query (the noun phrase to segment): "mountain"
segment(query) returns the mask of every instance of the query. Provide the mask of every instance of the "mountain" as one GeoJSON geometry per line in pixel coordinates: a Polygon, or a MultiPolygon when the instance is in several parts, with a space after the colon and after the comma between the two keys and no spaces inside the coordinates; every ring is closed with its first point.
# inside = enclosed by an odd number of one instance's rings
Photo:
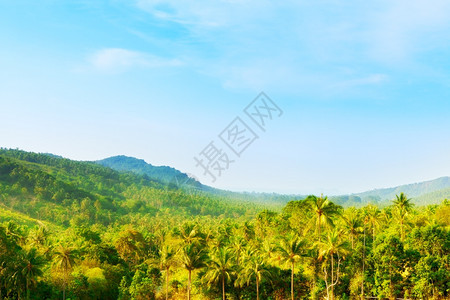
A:
{"type": "MultiPolygon", "coordinates": [[[[115,223],[127,224],[130,219],[151,218],[161,214],[167,217],[193,217],[198,216],[221,217],[229,217],[252,216],[260,210],[261,206],[250,201],[217,195],[199,190],[192,191],[167,183],[153,179],[146,175],[136,174],[132,172],[120,172],[96,163],[71,160],[52,155],[0,148],[0,222],[4,216],[7,220],[13,216],[25,215],[31,218],[49,222],[59,226],[103,224],[106,226],[115,223]]],[[[172,169],[165,169],[172,173],[180,175],[172,169]]]]}
{"type": "MultiPolygon", "coordinates": [[[[188,174],[167,166],[154,166],[141,159],[124,156],[116,156],[93,162],[84,162],[69,160],[53,154],[41,154],[0,148],[0,189],[0,205],[2,198],[7,200],[2,203],[12,210],[28,214],[33,217],[39,217],[40,212],[36,213],[36,206],[51,206],[48,211],[58,214],[70,211],[70,204],[77,202],[79,206],[86,198],[120,217],[136,210],[153,214],[166,209],[172,214],[196,215],[201,214],[218,216],[224,212],[228,214],[246,214],[247,209],[254,212],[256,206],[278,210],[289,201],[303,199],[306,195],[286,195],[271,193],[249,193],[235,192],[217,189],[204,185],[188,174]],[[22,199],[33,200],[27,202],[22,199]]],[[[377,189],[360,193],[328,197],[334,202],[343,206],[362,206],[368,203],[386,204],[402,191],[418,205],[436,204],[450,197],[450,177],[443,177],[434,180],[384,189],[377,189]]],[[[70,218],[62,218],[58,224],[68,222],[70,218]]]]}
{"type": "Polygon", "coordinates": [[[96,161],[95,163],[112,169],[121,172],[131,172],[136,174],[148,176],[151,179],[156,180],[174,187],[188,187],[203,190],[208,190],[209,187],[203,185],[193,177],[174,168],[167,166],[155,166],[144,161],[144,160],[122,155],[119,155],[96,161]]]}
{"type": "Polygon", "coordinates": [[[96,163],[120,172],[128,172],[148,176],[149,179],[156,180],[166,184],[173,188],[180,188],[186,191],[198,191],[207,192],[208,194],[238,201],[248,201],[276,207],[285,204],[290,201],[302,199],[306,198],[306,195],[286,195],[274,193],[239,192],[218,189],[200,183],[197,179],[190,175],[168,166],[155,166],[137,158],[121,155],[95,161],[96,163]]]}
{"type": "Polygon", "coordinates": [[[376,189],[360,193],[356,193],[349,195],[336,196],[330,197],[333,201],[345,206],[352,205],[364,205],[367,203],[384,203],[392,200],[402,192],[412,199],[412,202],[418,205],[438,204],[444,199],[450,198],[450,177],[443,177],[427,181],[388,188],[376,189]]]}

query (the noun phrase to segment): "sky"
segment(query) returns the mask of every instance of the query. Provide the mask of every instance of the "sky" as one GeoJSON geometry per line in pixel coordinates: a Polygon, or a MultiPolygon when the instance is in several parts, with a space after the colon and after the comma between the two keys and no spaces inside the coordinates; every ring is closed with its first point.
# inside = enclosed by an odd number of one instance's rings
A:
{"type": "Polygon", "coordinates": [[[190,174],[205,184],[229,190],[308,194],[342,194],[423,181],[450,175],[450,2],[446,0],[325,1],[207,0],[188,1],[130,0],[68,0],[14,1],[0,0],[0,146],[60,155],[74,160],[96,160],[115,155],[134,156],[154,165],[168,165],[190,174]],[[245,114],[245,108],[256,106],[260,115],[245,114]],[[263,129],[257,125],[258,121],[265,120],[263,129]],[[232,147],[246,148],[234,153],[232,147]],[[263,91],[268,98],[257,98],[263,91]]]}

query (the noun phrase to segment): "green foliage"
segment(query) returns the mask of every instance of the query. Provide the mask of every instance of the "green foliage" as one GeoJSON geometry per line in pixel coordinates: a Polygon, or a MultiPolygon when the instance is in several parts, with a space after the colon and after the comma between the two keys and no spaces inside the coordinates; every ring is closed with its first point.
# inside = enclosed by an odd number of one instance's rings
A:
{"type": "Polygon", "coordinates": [[[93,163],[72,161],[50,155],[29,153],[15,150],[0,150],[0,278],[0,299],[186,299],[323,299],[356,299],[362,295],[366,297],[422,299],[448,299],[450,295],[450,269],[449,264],[450,242],[450,205],[448,201],[425,207],[411,205],[412,201],[404,193],[393,198],[392,205],[382,208],[372,205],[343,209],[325,196],[288,199],[265,195],[268,204],[283,200],[287,203],[283,209],[252,204],[249,200],[253,195],[239,199],[237,194],[194,192],[172,187],[143,175],[119,172],[93,163]]]}

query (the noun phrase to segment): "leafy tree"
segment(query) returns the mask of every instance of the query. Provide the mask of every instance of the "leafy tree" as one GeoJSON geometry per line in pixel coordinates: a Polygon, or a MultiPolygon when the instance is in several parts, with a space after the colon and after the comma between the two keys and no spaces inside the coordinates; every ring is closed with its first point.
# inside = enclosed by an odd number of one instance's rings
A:
{"type": "Polygon", "coordinates": [[[115,245],[118,252],[123,259],[128,262],[135,265],[143,258],[145,245],[146,245],[145,240],[142,234],[133,228],[129,228],[119,233],[119,237],[116,241],[115,245]]]}

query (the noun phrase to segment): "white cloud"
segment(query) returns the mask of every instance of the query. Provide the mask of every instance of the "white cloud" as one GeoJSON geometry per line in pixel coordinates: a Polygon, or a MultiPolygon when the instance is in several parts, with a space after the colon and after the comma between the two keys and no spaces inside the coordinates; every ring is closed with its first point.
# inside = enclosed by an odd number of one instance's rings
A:
{"type": "Polygon", "coordinates": [[[119,48],[105,48],[97,51],[88,58],[89,62],[96,70],[110,72],[120,72],[135,67],[151,68],[166,67],[172,67],[182,65],[181,61],[174,59],[167,59],[159,57],[142,52],[135,51],[119,48]]]}

